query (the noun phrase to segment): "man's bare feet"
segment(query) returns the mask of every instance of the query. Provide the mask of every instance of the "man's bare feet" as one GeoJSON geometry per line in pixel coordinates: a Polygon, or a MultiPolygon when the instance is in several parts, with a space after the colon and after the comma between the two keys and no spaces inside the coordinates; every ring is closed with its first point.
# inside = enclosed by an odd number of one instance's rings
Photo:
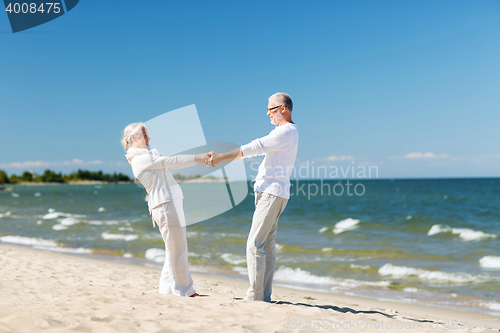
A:
{"type": "Polygon", "coordinates": [[[190,297],[199,297],[201,296],[197,293],[195,293],[189,296],[190,297]]]}

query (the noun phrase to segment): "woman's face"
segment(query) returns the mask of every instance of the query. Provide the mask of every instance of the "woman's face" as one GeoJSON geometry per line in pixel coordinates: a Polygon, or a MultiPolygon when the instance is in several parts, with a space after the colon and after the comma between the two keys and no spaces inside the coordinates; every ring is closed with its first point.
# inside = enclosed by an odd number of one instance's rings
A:
{"type": "Polygon", "coordinates": [[[149,149],[149,143],[150,139],[148,135],[148,133],[145,127],[142,127],[142,134],[140,133],[134,135],[134,147],[137,148],[149,149]]]}

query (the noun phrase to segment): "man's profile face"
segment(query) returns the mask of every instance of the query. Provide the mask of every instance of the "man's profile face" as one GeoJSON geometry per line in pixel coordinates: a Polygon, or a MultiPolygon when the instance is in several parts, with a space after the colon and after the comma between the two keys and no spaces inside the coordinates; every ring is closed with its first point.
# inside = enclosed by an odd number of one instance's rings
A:
{"type": "Polygon", "coordinates": [[[273,125],[277,125],[280,121],[281,119],[281,112],[280,114],[281,107],[276,107],[279,105],[273,100],[269,100],[268,105],[268,110],[267,114],[270,118],[271,122],[273,125]]]}

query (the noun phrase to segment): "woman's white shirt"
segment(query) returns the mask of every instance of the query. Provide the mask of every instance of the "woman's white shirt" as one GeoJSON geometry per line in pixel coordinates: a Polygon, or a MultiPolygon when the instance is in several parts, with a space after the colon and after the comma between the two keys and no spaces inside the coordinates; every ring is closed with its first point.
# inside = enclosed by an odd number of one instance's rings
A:
{"type": "Polygon", "coordinates": [[[175,180],[171,174],[170,169],[175,169],[184,168],[196,165],[195,159],[195,155],[180,155],[169,157],[159,153],[155,148],[151,150],[139,148],[128,148],[126,157],[132,167],[133,174],[141,183],[149,194],[148,205],[150,212],[159,205],[166,202],[178,199],[183,199],[183,195],[181,187],[175,180]]]}

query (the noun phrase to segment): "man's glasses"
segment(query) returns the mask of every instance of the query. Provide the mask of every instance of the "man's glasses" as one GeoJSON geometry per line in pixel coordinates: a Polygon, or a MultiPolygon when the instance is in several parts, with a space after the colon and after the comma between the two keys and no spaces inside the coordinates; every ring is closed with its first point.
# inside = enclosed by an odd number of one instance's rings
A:
{"type": "Polygon", "coordinates": [[[283,105],[281,105],[271,108],[266,109],[269,111],[272,111],[282,106],[283,105]]]}

